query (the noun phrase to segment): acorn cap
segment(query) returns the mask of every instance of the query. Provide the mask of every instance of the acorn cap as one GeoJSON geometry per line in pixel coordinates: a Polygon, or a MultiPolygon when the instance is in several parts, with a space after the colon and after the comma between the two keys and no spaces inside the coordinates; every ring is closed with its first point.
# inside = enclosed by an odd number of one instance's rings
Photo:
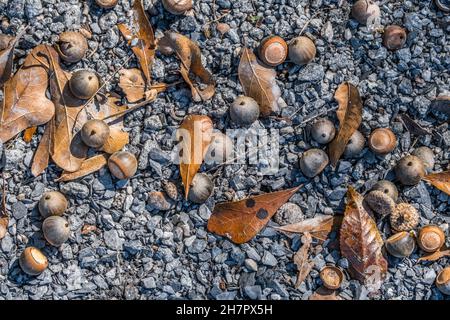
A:
{"type": "Polygon", "coordinates": [[[23,271],[29,275],[35,276],[40,274],[47,268],[48,264],[48,260],[46,256],[38,249],[34,247],[27,247],[22,253],[19,259],[19,264],[23,271]]]}
{"type": "Polygon", "coordinates": [[[388,238],[385,242],[385,247],[388,253],[398,258],[402,258],[410,256],[415,249],[416,245],[414,234],[412,231],[409,232],[404,231],[397,233],[388,238]]]}
{"type": "Polygon", "coordinates": [[[334,290],[338,289],[342,283],[344,276],[343,272],[338,267],[332,266],[325,266],[320,272],[320,278],[322,281],[324,286],[329,289],[334,290]]]}
{"type": "Polygon", "coordinates": [[[112,8],[117,5],[118,1],[119,0],[95,0],[96,3],[101,7],[107,9],[112,8]]]}
{"type": "Polygon", "coordinates": [[[287,44],[281,37],[277,36],[269,36],[262,41],[259,47],[258,54],[259,52],[259,58],[266,64],[273,67],[278,65],[284,62],[288,54],[288,48],[287,44]]]}
{"type": "Polygon", "coordinates": [[[419,247],[424,251],[429,253],[438,251],[445,243],[445,235],[442,229],[436,225],[427,225],[420,229],[417,240],[419,247]]]}
{"type": "Polygon", "coordinates": [[[379,128],[374,130],[371,134],[369,138],[369,142],[368,143],[371,150],[376,153],[382,155],[386,154],[394,150],[397,144],[397,140],[395,135],[390,129],[386,128],[379,128]]]}
{"type": "Polygon", "coordinates": [[[393,212],[390,217],[391,228],[397,232],[404,231],[409,231],[417,227],[419,220],[419,214],[417,210],[411,205],[406,203],[399,203],[393,212]]]}
{"type": "Polygon", "coordinates": [[[371,190],[374,191],[381,191],[389,196],[396,202],[398,198],[398,190],[396,186],[391,181],[385,180],[380,180],[373,186],[371,190]]]}
{"type": "Polygon", "coordinates": [[[436,278],[436,285],[439,290],[444,294],[446,295],[450,295],[450,267],[445,268],[439,272],[436,278]]]}

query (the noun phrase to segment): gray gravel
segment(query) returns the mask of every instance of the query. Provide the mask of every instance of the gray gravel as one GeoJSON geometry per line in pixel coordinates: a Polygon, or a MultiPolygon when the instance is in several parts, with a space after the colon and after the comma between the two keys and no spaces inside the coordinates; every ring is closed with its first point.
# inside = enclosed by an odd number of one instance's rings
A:
{"type": "MultiPolygon", "coordinates": [[[[217,91],[212,101],[194,104],[184,83],[171,88],[147,108],[126,116],[125,126],[131,136],[127,149],[136,154],[139,161],[138,174],[128,181],[116,181],[106,169],[75,182],[55,183],[61,171],[51,164],[43,176],[32,178],[29,167],[43,127],[28,146],[20,136],[6,145],[6,158],[7,208],[11,215],[7,236],[0,241],[0,299],[306,299],[320,286],[319,271],[325,264],[336,264],[345,269],[349,263],[330,245],[336,234],[323,245],[314,244],[312,256],[316,266],[302,285],[295,290],[296,269],[291,257],[302,244],[299,235],[282,235],[269,227],[247,244],[238,245],[206,231],[206,222],[215,203],[285,188],[311,181],[302,192],[296,193],[275,220],[280,223],[294,222],[317,215],[342,212],[346,184],[353,185],[363,192],[380,179],[394,179],[392,169],[398,159],[413,148],[424,145],[433,149],[436,159],[434,171],[447,169],[449,161],[450,132],[443,116],[430,111],[430,103],[437,95],[449,95],[450,46],[449,37],[450,16],[438,11],[431,1],[381,1],[382,25],[394,23],[405,26],[409,32],[406,48],[391,53],[383,47],[380,33],[372,33],[349,18],[350,1],[336,0],[210,0],[194,1],[194,13],[183,16],[168,15],[158,0],[145,0],[145,5],[157,36],[171,28],[199,42],[205,63],[217,79],[217,91]],[[162,191],[161,179],[175,181],[181,189],[178,167],[171,162],[172,135],[185,115],[194,113],[207,114],[213,119],[215,127],[222,130],[233,127],[227,113],[229,105],[242,91],[237,75],[238,56],[244,44],[255,48],[264,36],[277,34],[288,40],[298,35],[311,17],[312,21],[303,32],[317,43],[317,56],[311,64],[301,68],[288,62],[276,68],[285,106],[279,115],[292,120],[268,119],[260,120],[252,127],[280,129],[280,170],[273,176],[258,176],[256,167],[249,165],[230,165],[214,170],[214,195],[202,206],[180,200],[168,210],[161,211],[148,203],[148,191],[162,191]],[[328,166],[321,175],[309,180],[299,170],[298,159],[302,152],[317,145],[309,139],[307,119],[337,107],[332,94],[343,80],[357,84],[365,103],[361,132],[367,137],[371,130],[381,126],[390,126],[400,140],[395,152],[379,158],[366,149],[359,158],[341,160],[335,172],[328,166]],[[65,215],[70,222],[72,234],[68,242],[59,248],[47,246],[40,230],[42,221],[36,207],[41,194],[49,190],[62,190],[71,203],[65,215]],[[28,244],[41,248],[49,259],[49,268],[37,277],[29,277],[20,270],[17,259],[28,244]],[[404,111],[423,126],[435,129],[435,134],[417,137],[408,133],[395,116],[404,111]],[[219,17],[226,9],[231,11],[219,21],[229,24],[231,30],[222,37],[211,22],[213,16],[219,17]],[[84,224],[97,226],[97,232],[80,235],[84,224]],[[205,37],[204,26],[210,26],[211,38],[205,37]],[[283,214],[299,208],[295,217],[283,214]]],[[[92,1],[28,0],[0,0],[1,33],[14,34],[24,24],[30,27],[15,51],[20,64],[31,48],[41,43],[54,43],[60,32],[88,26],[93,35],[89,42],[89,57],[76,64],[64,66],[70,71],[82,68],[94,69],[106,80],[131,53],[115,24],[128,21],[131,2],[122,0],[113,10],[101,10],[92,1]]],[[[419,251],[403,261],[389,256],[389,274],[380,291],[373,293],[347,276],[340,293],[344,299],[447,299],[433,286],[437,272],[449,263],[449,257],[433,263],[418,263],[419,251]]],[[[400,199],[413,203],[421,212],[420,225],[431,223],[442,225],[448,237],[450,217],[448,196],[424,183],[414,187],[400,188],[400,199]]],[[[171,83],[180,79],[176,58],[157,55],[153,72],[155,81],[171,83]]],[[[391,234],[386,221],[378,221],[384,239],[391,234]]],[[[105,89],[119,92],[116,76],[105,89]]],[[[138,67],[134,57],[125,67],[138,67]]],[[[329,118],[337,122],[333,111],[328,111],[329,118]]]]}

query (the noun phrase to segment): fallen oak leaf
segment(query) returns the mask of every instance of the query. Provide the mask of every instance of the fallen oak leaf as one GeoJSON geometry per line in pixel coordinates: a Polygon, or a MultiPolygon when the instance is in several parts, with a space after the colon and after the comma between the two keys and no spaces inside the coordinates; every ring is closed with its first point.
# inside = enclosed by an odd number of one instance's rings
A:
{"type": "Polygon", "coordinates": [[[254,53],[248,48],[244,48],[241,57],[238,69],[238,74],[240,82],[244,91],[245,95],[251,97],[257,101],[262,115],[268,116],[273,112],[278,112],[280,108],[279,109],[278,101],[281,96],[281,91],[275,79],[276,73],[273,68],[268,68],[259,63],[254,53]]]}
{"type": "Polygon", "coordinates": [[[420,262],[424,261],[429,262],[436,261],[443,257],[447,257],[450,256],[450,249],[448,248],[444,248],[432,253],[428,254],[421,257],[417,260],[420,262]]]}
{"type": "Polygon", "coordinates": [[[46,125],[43,136],[41,138],[40,142],[36,151],[34,155],[32,164],[31,168],[31,172],[35,178],[42,173],[48,166],[50,156],[51,140],[53,137],[54,123],[54,119],[51,119],[46,125]]]}
{"type": "Polygon", "coordinates": [[[181,61],[180,73],[185,81],[191,89],[192,97],[195,102],[199,102],[211,99],[215,93],[215,82],[211,73],[202,65],[201,58],[201,52],[197,44],[185,36],[175,32],[168,31],[163,35],[165,36],[158,41],[158,49],[164,54],[170,54],[175,53],[181,61]],[[206,85],[205,89],[200,88],[199,84],[195,83],[194,79],[190,77],[190,73],[192,73],[200,79],[202,83],[206,85]]]}
{"type": "Polygon", "coordinates": [[[304,241],[302,247],[293,255],[293,260],[297,267],[298,272],[297,279],[295,284],[295,288],[299,288],[311,271],[314,266],[314,262],[309,260],[309,252],[312,241],[311,233],[305,232],[303,237],[304,241]]]}
{"type": "Polygon", "coordinates": [[[74,180],[85,176],[92,173],[96,172],[107,165],[107,161],[110,155],[105,154],[101,154],[90,158],[83,161],[80,167],[77,171],[73,172],[63,172],[62,175],[55,181],[64,181],[62,182],[74,180]]]}
{"type": "Polygon", "coordinates": [[[119,86],[125,94],[126,98],[127,98],[128,102],[133,103],[140,100],[144,98],[145,87],[145,83],[140,70],[138,69],[123,69],[119,71],[120,76],[119,79],[119,86]]]}
{"type": "Polygon", "coordinates": [[[348,142],[355,131],[357,130],[361,123],[362,119],[362,101],[357,88],[348,82],[344,82],[337,89],[334,96],[337,101],[339,106],[336,112],[340,125],[338,133],[329,145],[329,152],[330,162],[334,168],[343,153],[348,142]]]}
{"type": "Polygon", "coordinates": [[[2,87],[5,82],[9,80],[12,74],[14,54],[14,50],[18,42],[22,36],[25,32],[26,28],[25,27],[15,38],[7,36],[8,37],[3,37],[1,46],[6,48],[1,48],[0,55],[0,87],[2,87]]]}
{"type": "Polygon", "coordinates": [[[356,279],[363,283],[371,285],[375,288],[379,287],[386,276],[387,270],[387,262],[382,253],[383,241],[375,222],[363,207],[363,197],[352,187],[348,187],[347,198],[348,198],[340,231],[340,245],[341,255],[349,260],[349,273],[356,279]]]}
{"type": "Polygon", "coordinates": [[[236,244],[241,244],[250,240],[259,233],[259,232],[268,222],[280,207],[289,200],[290,197],[298,191],[301,186],[290,189],[254,196],[239,201],[220,203],[215,205],[213,212],[209,219],[207,227],[209,231],[228,238],[236,244]]]}
{"type": "Polygon", "coordinates": [[[450,171],[443,171],[445,172],[434,173],[426,175],[426,176],[422,179],[431,184],[435,187],[448,195],[450,195],[450,171]]]}

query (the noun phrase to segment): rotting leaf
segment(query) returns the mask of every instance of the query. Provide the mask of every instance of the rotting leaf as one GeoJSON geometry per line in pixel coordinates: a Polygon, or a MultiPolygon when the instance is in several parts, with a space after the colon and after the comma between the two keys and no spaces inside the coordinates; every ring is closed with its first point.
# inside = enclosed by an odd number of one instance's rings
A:
{"type": "Polygon", "coordinates": [[[201,52],[197,44],[185,36],[175,32],[169,31],[165,33],[164,37],[159,40],[158,45],[159,50],[164,54],[170,54],[175,53],[181,61],[180,73],[185,81],[191,89],[192,97],[194,101],[199,102],[211,99],[215,93],[215,82],[211,73],[202,65],[201,56],[201,52]],[[197,77],[205,86],[205,88],[200,87],[201,83],[197,83],[196,78],[190,76],[191,73],[197,77]]]}
{"type": "Polygon", "coordinates": [[[105,154],[100,154],[85,160],[83,162],[78,170],[74,172],[63,172],[61,176],[56,181],[69,181],[74,180],[95,172],[106,166],[109,155],[105,154]]]}
{"type": "Polygon", "coordinates": [[[450,257],[450,249],[448,248],[443,248],[445,249],[441,249],[433,253],[428,254],[423,256],[418,259],[419,262],[423,261],[427,262],[431,262],[436,261],[443,257],[450,257]]]}
{"type": "Polygon", "coordinates": [[[343,299],[339,296],[338,296],[336,291],[334,290],[328,289],[324,287],[319,287],[309,298],[309,300],[328,300],[332,301],[337,300],[341,300],[343,299]]]}
{"type": "Polygon", "coordinates": [[[260,195],[234,202],[229,202],[216,204],[207,226],[208,230],[219,235],[227,237],[236,244],[242,244],[252,239],[262,229],[281,206],[288,201],[290,197],[298,191],[301,186],[297,187],[275,192],[260,195]]]}
{"type": "Polygon", "coordinates": [[[336,216],[320,215],[313,218],[307,219],[300,222],[275,228],[280,231],[286,232],[299,233],[305,233],[307,232],[311,234],[311,236],[317,239],[321,242],[324,242],[328,237],[331,232],[338,230],[342,222],[343,216],[336,216]]]}
{"type": "Polygon", "coordinates": [[[135,0],[132,8],[133,16],[132,25],[133,31],[124,24],[119,24],[118,27],[124,38],[128,41],[128,45],[130,45],[133,52],[137,57],[142,71],[146,79],[148,85],[151,81],[151,71],[154,59],[156,47],[153,29],[147,17],[141,0],[135,0]]]}
{"type": "Polygon", "coordinates": [[[31,142],[32,138],[34,135],[37,129],[37,126],[33,126],[33,127],[28,128],[24,131],[23,138],[24,142],[28,143],[31,142]]]}
{"type": "Polygon", "coordinates": [[[357,88],[348,82],[344,82],[337,89],[334,96],[337,101],[339,106],[336,112],[340,125],[338,133],[329,146],[329,152],[330,162],[334,168],[343,153],[348,142],[355,131],[357,130],[361,123],[362,119],[362,107],[363,107],[359,92],[357,88]]]}
{"type": "Polygon", "coordinates": [[[382,253],[383,241],[375,222],[363,207],[363,198],[353,187],[349,187],[347,194],[348,199],[340,232],[340,245],[341,255],[349,260],[349,271],[353,278],[377,288],[385,278],[387,270],[387,262],[382,253]]]}
{"type": "Polygon", "coordinates": [[[404,113],[400,115],[400,119],[407,130],[413,134],[417,136],[420,136],[430,134],[428,130],[424,128],[406,114],[405,115],[404,113]]]}
{"type": "Polygon", "coordinates": [[[276,81],[276,71],[272,68],[268,68],[259,63],[254,53],[248,48],[244,48],[241,57],[238,69],[238,74],[240,82],[244,91],[245,95],[251,97],[257,101],[259,105],[262,116],[268,116],[272,113],[278,112],[280,108],[279,109],[278,101],[281,95],[281,91],[276,81]]]}
{"type": "Polygon", "coordinates": [[[55,112],[55,105],[46,96],[46,92],[48,84],[48,74],[46,69],[36,57],[39,54],[45,51],[46,45],[39,45],[31,51],[31,53],[27,56],[21,69],[10,79],[4,84],[4,99],[1,108],[0,131],[0,141],[5,143],[19,133],[27,128],[47,123],[53,116],[55,112]]]}
{"type": "Polygon", "coordinates": [[[212,138],[213,124],[210,118],[204,115],[188,115],[183,121],[176,133],[176,138],[180,143],[179,147],[181,148],[180,161],[180,173],[185,190],[186,200],[187,198],[192,180],[195,175],[200,168],[212,138]]]}
{"type": "Polygon", "coordinates": [[[448,195],[450,195],[450,171],[444,171],[442,172],[429,174],[424,177],[423,179],[431,184],[435,187],[448,195]]]}
{"type": "Polygon", "coordinates": [[[145,83],[140,70],[135,68],[133,69],[123,69],[119,71],[120,76],[119,81],[119,86],[125,94],[128,102],[133,103],[138,101],[144,98],[145,87],[145,83]]]}
{"type": "Polygon", "coordinates": [[[0,48],[0,88],[10,79],[12,73],[14,56],[14,50],[16,45],[26,29],[24,29],[14,38],[8,36],[3,38],[2,47],[6,48],[0,48]]]}
{"type": "Polygon", "coordinates": [[[53,137],[54,123],[53,119],[46,124],[45,130],[33,158],[31,169],[31,172],[35,178],[42,173],[48,166],[50,156],[51,140],[53,137]]]}
{"type": "Polygon", "coordinates": [[[295,284],[295,288],[299,288],[311,271],[314,266],[314,262],[309,259],[309,253],[312,240],[311,234],[309,232],[305,232],[303,237],[304,241],[302,247],[293,255],[293,260],[297,267],[298,272],[297,279],[295,284]]]}
{"type": "Polygon", "coordinates": [[[450,117],[450,96],[440,96],[433,100],[430,107],[431,110],[440,112],[444,114],[448,117],[450,117]]]}

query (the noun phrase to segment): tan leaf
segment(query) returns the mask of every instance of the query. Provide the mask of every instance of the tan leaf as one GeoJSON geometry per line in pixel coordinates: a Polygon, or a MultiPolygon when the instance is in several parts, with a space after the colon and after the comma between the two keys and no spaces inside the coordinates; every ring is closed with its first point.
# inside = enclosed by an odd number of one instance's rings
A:
{"type": "Polygon", "coordinates": [[[323,242],[328,238],[329,234],[333,231],[338,230],[342,222],[343,216],[336,216],[320,215],[313,218],[307,219],[303,221],[296,223],[274,228],[280,231],[296,233],[303,233],[307,232],[311,234],[311,236],[323,242]]]}
{"type": "Polygon", "coordinates": [[[319,287],[309,298],[309,300],[331,300],[329,301],[338,300],[343,300],[340,296],[336,295],[336,291],[335,290],[331,290],[324,287],[319,287]]]}
{"type": "Polygon", "coordinates": [[[222,203],[215,205],[212,215],[209,219],[207,227],[209,231],[228,238],[235,243],[239,244],[244,243],[252,239],[268,222],[280,207],[289,200],[292,195],[298,191],[301,186],[284,190],[250,197],[239,201],[222,203]]]}
{"type": "Polygon", "coordinates": [[[36,177],[42,173],[48,166],[51,144],[52,146],[51,140],[53,137],[54,123],[53,119],[46,124],[45,130],[34,156],[31,168],[32,175],[36,177]]]}
{"type": "Polygon", "coordinates": [[[309,252],[312,241],[311,233],[305,231],[304,236],[305,241],[302,246],[295,254],[293,258],[295,264],[296,264],[298,272],[297,279],[295,284],[295,288],[299,288],[311,271],[314,266],[314,262],[309,259],[309,252]]]}
{"type": "Polygon", "coordinates": [[[118,27],[124,38],[128,41],[128,45],[130,45],[133,52],[138,58],[141,69],[149,85],[151,81],[151,70],[154,59],[155,51],[156,47],[153,29],[147,17],[141,0],[135,0],[132,10],[133,13],[132,26],[133,31],[124,24],[119,24],[118,27]]]}
{"type": "Polygon", "coordinates": [[[215,82],[211,73],[203,67],[201,60],[201,52],[197,44],[185,36],[171,31],[165,33],[164,37],[159,40],[158,46],[162,53],[167,54],[175,53],[181,61],[180,72],[186,83],[190,86],[193,100],[197,102],[208,100],[212,98],[215,93],[215,82]],[[195,77],[190,77],[190,73],[196,76],[206,86],[204,89],[200,88],[200,83],[196,82],[195,77]]]}
{"type": "Polygon", "coordinates": [[[340,106],[336,112],[336,113],[340,123],[340,127],[338,133],[329,146],[329,151],[330,163],[334,166],[336,166],[337,162],[343,153],[348,142],[353,134],[358,128],[362,120],[362,102],[357,88],[346,81],[339,86],[335,93],[335,98],[340,106]]]}
{"type": "Polygon", "coordinates": [[[430,262],[431,261],[436,261],[443,257],[450,257],[450,249],[448,248],[443,248],[433,253],[428,254],[419,258],[418,260],[419,262],[424,261],[430,262]]]}
{"type": "Polygon", "coordinates": [[[106,166],[109,155],[105,154],[100,154],[85,160],[83,162],[81,166],[77,171],[73,172],[64,172],[56,181],[69,181],[74,180],[92,173],[96,172],[105,166],[106,166]]]}
{"type": "Polygon", "coordinates": [[[24,142],[28,143],[31,142],[32,138],[34,135],[37,129],[37,126],[32,126],[34,127],[27,128],[24,132],[23,138],[24,142]]]}
{"type": "Polygon", "coordinates": [[[188,115],[183,121],[176,133],[176,137],[180,144],[182,154],[180,156],[180,174],[184,185],[186,200],[188,195],[191,183],[193,178],[198,171],[202,163],[212,138],[213,124],[211,120],[208,116],[200,115],[188,115]]]}
{"type": "Polygon", "coordinates": [[[278,112],[279,108],[278,101],[281,95],[281,91],[276,81],[276,71],[272,68],[268,68],[260,64],[253,52],[248,48],[244,48],[242,53],[238,70],[238,75],[243,89],[246,96],[250,96],[258,102],[260,109],[262,115],[267,116],[274,112],[278,112]]]}
{"type": "Polygon", "coordinates": [[[426,175],[423,179],[431,184],[435,187],[448,195],[450,195],[450,171],[445,171],[443,172],[430,174],[426,175]]]}
{"type": "Polygon", "coordinates": [[[48,77],[47,70],[36,57],[40,54],[45,51],[46,46],[40,45],[33,49],[27,57],[21,69],[10,79],[4,84],[4,98],[1,110],[0,129],[0,140],[4,143],[19,133],[27,128],[47,123],[53,116],[55,112],[55,105],[45,96],[48,84],[48,77]]]}
{"type": "Polygon", "coordinates": [[[349,273],[356,279],[364,283],[379,284],[385,278],[387,270],[387,262],[382,254],[383,241],[374,220],[369,215],[363,207],[363,197],[349,186],[347,196],[347,203],[342,224],[340,231],[340,245],[341,255],[349,260],[349,273]]]}
{"type": "Polygon", "coordinates": [[[140,70],[138,69],[123,69],[119,71],[120,76],[119,81],[119,86],[125,94],[127,99],[130,103],[133,103],[140,100],[144,97],[145,87],[145,83],[140,70]]]}
{"type": "Polygon", "coordinates": [[[12,72],[13,67],[14,51],[15,47],[17,43],[24,33],[25,29],[24,28],[15,38],[7,36],[2,37],[2,41],[0,51],[0,88],[10,79],[12,72]]]}

